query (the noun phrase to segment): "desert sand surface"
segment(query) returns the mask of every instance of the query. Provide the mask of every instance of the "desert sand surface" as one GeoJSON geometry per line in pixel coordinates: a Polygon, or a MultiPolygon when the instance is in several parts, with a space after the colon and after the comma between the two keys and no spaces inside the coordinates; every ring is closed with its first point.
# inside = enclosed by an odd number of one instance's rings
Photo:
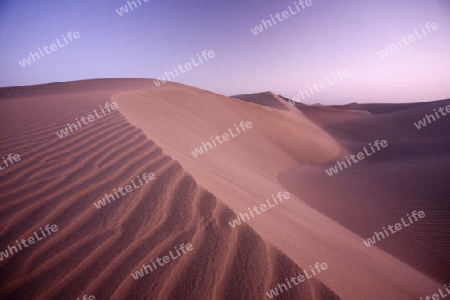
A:
{"type": "Polygon", "coordinates": [[[280,179],[286,188],[293,191],[310,205],[366,239],[372,236],[375,230],[380,232],[383,226],[398,223],[400,219],[415,210],[426,212],[426,218],[381,241],[377,245],[422,272],[444,283],[450,276],[450,223],[448,217],[450,210],[450,188],[449,184],[450,150],[450,118],[443,117],[419,130],[413,125],[426,114],[432,114],[434,109],[450,105],[450,100],[415,104],[353,104],[350,108],[370,111],[372,116],[354,116],[345,112],[345,105],[342,111],[334,109],[302,106],[298,108],[309,118],[336,138],[343,147],[342,154],[331,162],[320,166],[299,166],[280,175],[280,179]],[[332,176],[328,176],[324,170],[333,165],[337,159],[342,161],[349,152],[355,154],[378,139],[388,140],[389,146],[380,152],[332,176]],[[323,192],[318,194],[307,188],[313,184],[323,192]],[[350,209],[354,214],[346,214],[350,209]]]}
{"type": "MultiPolygon", "coordinates": [[[[0,89],[1,154],[19,153],[22,159],[0,173],[1,251],[47,224],[57,224],[59,230],[45,239],[1,261],[0,294],[5,299],[75,299],[86,294],[96,295],[97,299],[268,299],[266,292],[318,262],[326,262],[329,269],[279,295],[276,299],[416,299],[437,290],[448,273],[448,227],[443,196],[448,195],[448,185],[442,175],[447,164],[435,157],[438,145],[445,153],[446,128],[428,133],[416,132],[412,123],[423,117],[425,111],[419,107],[394,112],[401,115],[393,118],[388,114],[372,115],[368,108],[330,108],[323,112],[317,107],[299,110],[272,93],[265,93],[242,100],[175,83],[156,88],[151,79],[99,79],[35,86],[0,89]],[[361,182],[355,189],[348,184],[356,182],[348,173],[360,171],[348,169],[330,178],[338,180],[327,184],[323,181],[325,167],[346,153],[375,138],[393,140],[396,135],[389,127],[395,125],[401,129],[411,125],[411,132],[401,142],[393,143],[373,160],[374,168],[362,168],[358,176],[361,182]],[[368,249],[361,240],[410,209],[431,211],[413,230],[368,249]],[[60,139],[56,134],[63,126],[109,101],[117,103],[119,109],[60,139]],[[118,200],[98,209],[92,204],[117,187],[122,187],[144,172],[154,172],[156,179],[118,200]],[[135,281],[130,274],[183,243],[191,243],[194,250],[135,281]],[[281,191],[291,191],[291,198],[233,229],[229,224],[231,220],[281,191]],[[215,135],[221,135],[242,121],[251,121],[252,128],[196,157],[191,152],[215,135]],[[398,174],[411,176],[417,189],[412,191],[409,179],[398,176],[391,180],[387,174],[392,165],[398,174]],[[416,166],[411,161],[416,161],[424,175],[411,175],[416,166]],[[432,238],[426,234],[439,227],[443,229],[432,238]],[[375,122],[382,127],[377,135],[375,122]]],[[[424,129],[444,125],[437,121],[424,129]]]]}
{"type": "MultiPolygon", "coordinates": [[[[119,91],[152,88],[151,80],[100,80],[62,83],[24,88],[19,87],[2,90],[4,97],[0,100],[2,153],[13,151],[20,154],[22,160],[1,172],[1,250],[5,249],[20,237],[32,236],[34,231],[46,224],[57,224],[59,230],[45,239],[1,261],[1,283],[0,294],[2,299],[75,299],[84,295],[96,295],[97,299],[264,299],[267,292],[288,275],[302,274],[299,266],[277,248],[265,241],[246,223],[233,230],[227,222],[235,216],[232,210],[212,194],[198,185],[195,179],[138,128],[131,125],[118,110],[60,140],[55,133],[65,125],[110,100],[110,96],[119,91]],[[156,179],[132,193],[99,209],[92,204],[115,188],[128,184],[130,180],[146,171],[155,173],[156,179]],[[183,243],[192,243],[194,250],[138,280],[129,275],[157,257],[161,257],[183,243]]],[[[331,290],[314,277],[306,284],[296,286],[280,295],[278,299],[340,299],[331,290]]]]}

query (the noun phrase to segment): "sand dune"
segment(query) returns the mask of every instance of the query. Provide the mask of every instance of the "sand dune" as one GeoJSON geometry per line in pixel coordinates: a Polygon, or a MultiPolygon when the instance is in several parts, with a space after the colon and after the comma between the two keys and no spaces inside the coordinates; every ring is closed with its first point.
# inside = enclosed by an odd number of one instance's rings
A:
{"type": "MultiPolygon", "coordinates": [[[[19,152],[23,160],[0,173],[1,194],[0,213],[2,222],[0,247],[2,251],[17,239],[33,235],[34,231],[48,223],[58,225],[59,232],[3,260],[0,292],[2,299],[59,299],[76,298],[86,294],[93,294],[99,299],[265,299],[267,292],[288,275],[301,274],[301,270],[291,259],[261,238],[252,228],[245,224],[233,229],[227,224],[236,214],[214,195],[197,185],[196,180],[139,129],[129,124],[118,111],[106,116],[60,140],[55,133],[65,125],[109,100],[109,96],[124,86],[130,89],[148,88],[148,80],[123,84],[122,80],[101,80],[80,82],[59,83],[39,88],[39,96],[34,97],[29,89],[16,88],[6,91],[13,97],[1,100],[1,153],[19,152]],[[130,180],[146,171],[155,173],[156,180],[99,210],[92,203],[119,186],[125,186],[130,180]],[[192,243],[194,250],[136,281],[130,274],[182,243],[192,243]],[[48,95],[42,95],[44,89],[48,95]]],[[[298,285],[281,295],[276,299],[292,299],[299,296],[303,299],[339,299],[332,291],[316,279],[311,279],[308,284],[298,285]]]]}
{"type": "MultiPolygon", "coordinates": [[[[366,132],[374,126],[370,118],[376,118],[387,129],[402,121],[382,114],[368,116],[370,109],[325,108],[304,106],[299,111],[271,92],[244,96],[245,101],[174,83],[156,89],[151,79],[100,79],[26,87],[0,89],[1,154],[19,153],[23,160],[0,173],[1,252],[17,239],[29,236],[42,225],[58,224],[59,232],[0,262],[2,266],[0,294],[7,299],[47,299],[76,298],[89,293],[101,299],[267,299],[266,292],[317,262],[326,262],[329,268],[313,278],[281,294],[277,299],[413,299],[434,292],[441,285],[431,278],[430,267],[419,268],[391,248],[366,247],[362,242],[362,234],[379,229],[373,219],[362,225],[357,222],[374,207],[374,198],[366,200],[370,193],[389,182],[376,179],[373,170],[365,171],[375,183],[362,182],[356,191],[347,184],[353,178],[345,174],[329,185],[317,179],[320,170],[347,151],[352,151],[371,138],[366,132]],[[108,101],[118,102],[119,109],[60,140],[55,133],[76,118],[88,113],[108,101]],[[123,187],[143,172],[155,172],[156,179],[130,194],[99,209],[92,204],[119,186],[123,187]],[[192,243],[194,250],[136,281],[130,274],[182,243],[192,243]],[[290,199],[233,229],[228,222],[286,188],[294,194],[290,199]],[[196,157],[190,152],[215,136],[225,133],[242,121],[251,121],[252,128],[196,157]],[[364,207],[358,207],[357,200],[363,201],[364,207]]],[[[433,220],[445,223],[442,217],[431,215],[417,232],[389,241],[396,247],[401,244],[414,246],[413,239],[418,237],[421,263],[430,256],[446,264],[445,251],[428,246],[424,231],[436,226],[433,220]]],[[[403,189],[397,189],[395,212],[403,212],[402,201],[428,204],[409,193],[405,179],[403,189]]],[[[383,164],[391,163],[406,150],[406,144],[390,147],[398,152],[377,158],[384,177],[383,164]]],[[[423,157],[433,151],[422,148],[412,157],[423,157]]],[[[443,268],[433,274],[439,279],[446,274],[443,268]]],[[[442,188],[442,180],[431,186],[442,188]]],[[[424,181],[422,190],[431,191],[424,181]]]]}
{"type": "MultiPolygon", "coordinates": [[[[236,212],[247,212],[247,208],[264,203],[265,199],[285,188],[276,180],[279,173],[300,164],[319,164],[330,161],[339,155],[341,149],[335,139],[306,118],[300,111],[285,111],[251,103],[243,102],[196,89],[180,87],[137,92],[118,93],[112,98],[120,104],[121,111],[131,123],[140,128],[171,156],[181,163],[186,170],[196,178],[197,182],[222,200],[236,212]],[[231,141],[218,146],[200,157],[193,157],[189,152],[217,134],[221,134],[242,120],[251,120],[254,128],[231,141]]],[[[338,272],[325,272],[318,278],[344,299],[406,299],[423,295],[438,288],[438,284],[389,255],[374,247],[368,251],[361,238],[305,204],[303,199],[297,198],[247,222],[264,238],[284,252],[301,267],[305,267],[319,260],[324,260],[338,272]]],[[[303,188],[320,195],[321,189],[311,185],[303,188]]],[[[350,115],[361,116],[358,112],[350,115]]]]}
{"type": "Polygon", "coordinates": [[[421,106],[425,102],[418,102],[414,103],[397,103],[393,104],[393,103],[389,104],[385,103],[352,103],[344,105],[331,105],[326,107],[340,109],[344,111],[355,110],[364,110],[368,111],[372,114],[379,114],[392,112],[407,109],[416,106],[421,106]]]}

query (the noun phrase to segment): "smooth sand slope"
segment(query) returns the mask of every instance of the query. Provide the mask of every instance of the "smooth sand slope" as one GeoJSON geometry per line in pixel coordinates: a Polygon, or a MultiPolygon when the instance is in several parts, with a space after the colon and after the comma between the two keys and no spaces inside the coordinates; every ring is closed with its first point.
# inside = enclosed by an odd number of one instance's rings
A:
{"type": "MultiPolygon", "coordinates": [[[[187,173],[181,164],[138,128],[129,123],[118,110],[107,115],[60,140],[55,133],[71,122],[109,101],[112,94],[122,91],[152,88],[152,80],[108,79],[53,84],[21,88],[0,89],[0,123],[1,155],[19,153],[22,159],[0,173],[0,251],[4,251],[10,245],[16,245],[15,240],[28,237],[47,224],[57,224],[59,231],[0,262],[0,299],[75,299],[84,295],[95,295],[97,299],[267,299],[266,293],[287,277],[301,274],[301,269],[288,257],[245,224],[233,229],[227,223],[236,215],[220,198],[199,186],[197,180],[187,173]],[[117,187],[123,187],[145,172],[154,172],[156,179],[118,200],[98,209],[92,204],[117,187]],[[192,243],[193,250],[137,280],[130,275],[155,258],[162,257],[182,243],[192,243]]],[[[177,111],[175,100],[183,100],[178,85],[167,83],[166,88],[177,87],[167,98],[155,98],[155,103],[165,104],[164,119],[155,111],[142,111],[147,120],[160,120],[160,134],[168,134],[167,127],[175,130],[170,138],[185,147],[181,130],[191,117],[201,118],[193,106],[190,115],[182,115],[182,107],[187,108],[196,102],[182,104],[177,111]]],[[[281,294],[277,299],[339,299],[332,290],[314,278],[281,294]]],[[[278,139],[261,141],[261,147],[268,147],[267,152],[277,148],[277,144],[290,143],[281,135],[278,139]]],[[[221,170],[197,160],[206,170],[221,175],[221,170]]],[[[216,95],[186,87],[185,89],[213,99],[216,95]]],[[[186,132],[196,141],[204,137],[202,133],[186,132]]],[[[230,111],[215,112],[210,107],[212,114],[226,114],[235,119],[230,111]]],[[[247,164],[241,170],[267,167],[247,164]]],[[[219,98],[216,103],[218,109],[223,99],[219,98]]],[[[253,105],[256,115],[260,108],[253,105]]],[[[222,183],[226,185],[228,178],[223,178],[222,183]]]]}
{"type": "Polygon", "coordinates": [[[450,104],[448,100],[427,103],[409,104],[352,104],[350,108],[370,111],[374,115],[364,116],[349,114],[346,110],[349,106],[331,108],[323,107],[298,107],[306,116],[335,137],[344,148],[341,155],[328,164],[317,166],[301,166],[281,174],[280,178],[286,188],[293,191],[310,205],[366,239],[373,236],[375,230],[381,232],[383,226],[393,225],[415,210],[426,212],[426,218],[375,244],[415,268],[443,283],[447,283],[450,276],[450,221],[448,217],[450,212],[450,188],[449,184],[450,154],[450,116],[444,116],[419,130],[413,125],[426,114],[432,114],[433,110],[450,104]],[[361,152],[362,148],[378,139],[388,140],[389,146],[381,151],[330,177],[324,170],[334,165],[336,160],[344,160],[344,154],[361,152]],[[317,191],[311,191],[310,186],[315,186],[317,191]]]}
{"type": "MultiPolygon", "coordinates": [[[[260,106],[255,99],[249,102],[226,97],[194,88],[174,85],[145,91],[119,93],[112,97],[120,106],[120,110],[131,123],[141,129],[169,155],[180,163],[186,171],[193,175],[199,185],[207,189],[237,213],[248,213],[248,208],[265,203],[265,199],[285,189],[278,181],[278,174],[299,165],[316,165],[326,163],[336,158],[343,150],[335,138],[310,120],[301,112],[289,105],[282,105],[289,110],[274,108],[274,101],[263,100],[260,106]],[[227,132],[241,121],[251,121],[253,125],[251,129],[196,157],[191,152],[205,142],[211,142],[210,138],[227,132]]],[[[362,242],[362,238],[310,206],[307,200],[295,197],[247,221],[264,240],[276,246],[302,268],[324,261],[329,265],[329,269],[318,276],[321,281],[344,299],[413,299],[437,291],[439,284],[376,247],[367,248],[362,242]]],[[[325,186],[302,185],[307,195],[327,196],[332,197],[325,186]]],[[[350,112],[353,116],[360,117],[362,112],[350,112]]],[[[354,212],[348,211],[343,216],[352,216],[354,212]]],[[[277,101],[283,101],[276,96],[277,101]]]]}

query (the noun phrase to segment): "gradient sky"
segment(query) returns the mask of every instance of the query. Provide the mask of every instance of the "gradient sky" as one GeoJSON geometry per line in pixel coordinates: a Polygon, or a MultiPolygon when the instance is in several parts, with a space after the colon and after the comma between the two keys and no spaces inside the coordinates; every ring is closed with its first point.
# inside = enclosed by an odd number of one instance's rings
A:
{"type": "Polygon", "coordinates": [[[171,71],[173,65],[184,64],[203,50],[213,50],[217,56],[207,62],[177,77],[175,81],[227,95],[260,92],[270,90],[287,97],[292,97],[309,85],[323,81],[339,69],[349,69],[350,76],[303,101],[309,103],[386,102],[408,102],[436,100],[450,97],[450,0],[381,0],[377,1],[357,0],[312,0],[313,5],[257,35],[249,30],[271,15],[280,13],[294,6],[294,0],[229,0],[225,1],[197,0],[188,1],[178,0],[150,1],[119,17],[115,10],[127,4],[125,0],[92,1],[82,0],[72,1],[50,0],[45,1],[1,0],[0,5],[0,86],[26,85],[91,78],[160,78],[165,71],[171,71]],[[49,45],[69,31],[80,31],[81,38],[24,68],[17,63],[45,45],[49,45]],[[390,43],[395,43],[397,38],[412,34],[427,22],[437,22],[440,28],[381,59],[375,54],[390,43]]]}

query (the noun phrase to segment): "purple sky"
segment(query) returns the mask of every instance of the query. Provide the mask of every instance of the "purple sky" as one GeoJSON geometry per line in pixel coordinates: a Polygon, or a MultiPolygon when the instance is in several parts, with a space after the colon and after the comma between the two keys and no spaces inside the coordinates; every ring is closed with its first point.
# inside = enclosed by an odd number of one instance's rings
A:
{"type": "Polygon", "coordinates": [[[310,85],[324,81],[339,69],[349,69],[350,76],[304,100],[305,103],[390,102],[410,102],[450,98],[450,0],[381,0],[377,1],[357,0],[312,0],[312,5],[256,35],[249,30],[260,24],[261,20],[295,7],[293,0],[233,0],[223,1],[199,0],[185,1],[179,0],[149,1],[120,17],[115,10],[127,4],[125,0],[93,1],[82,0],[74,1],[49,0],[45,1],[3,0],[0,4],[0,86],[25,85],[92,78],[160,77],[174,66],[187,63],[203,50],[213,50],[216,57],[178,77],[175,81],[227,95],[260,92],[270,90],[287,97],[293,97],[301,90],[306,91],[310,85]],[[82,37],[23,68],[17,63],[45,45],[49,46],[69,31],[78,31],[82,37]],[[420,30],[428,22],[436,22],[439,28],[383,58],[378,57],[377,52],[400,39],[420,30]]]}

